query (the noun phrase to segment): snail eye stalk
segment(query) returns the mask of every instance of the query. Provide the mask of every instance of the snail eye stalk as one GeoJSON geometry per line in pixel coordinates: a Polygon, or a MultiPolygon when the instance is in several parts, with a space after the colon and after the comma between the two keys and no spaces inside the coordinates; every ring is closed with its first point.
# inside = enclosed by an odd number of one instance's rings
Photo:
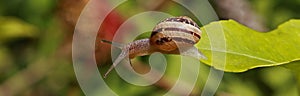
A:
{"type": "Polygon", "coordinates": [[[107,40],[102,39],[101,41],[102,43],[106,43],[111,44],[111,45],[116,47],[121,48],[125,45],[120,43],[114,42],[107,40]]]}

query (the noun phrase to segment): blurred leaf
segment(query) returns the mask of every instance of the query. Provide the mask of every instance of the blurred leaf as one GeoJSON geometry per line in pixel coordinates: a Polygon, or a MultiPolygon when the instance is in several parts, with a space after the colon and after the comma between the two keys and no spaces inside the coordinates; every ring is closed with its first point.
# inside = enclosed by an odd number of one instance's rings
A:
{"type": "Polygon", "coordinates": [[[134,39],[134,40],[138,40],[148,38],[150,37],[152,32],[145,32],[141,34],[134,39]]]}
{"type": "MultiPolygon", "coordinates": [[[[42,35],[40,36],[44,37],[40,39],[39,44],[39,49],[38,51],[41,56],[46,56],[55,52],[62,42],[63,40],[64,34],[63,29],[60,24],[57,18],[52,18],[47,24],[46,29],[42,35]],[[53,39],[54,38],[56,39],[53,39]]],[[[69,51],[64,51],[67,52],[69,51]]]]}
{"type": "Polygon", "coordinates": [[[231,74],[226,74],[226,72],[222,81],[227,83],[221,83],[219,92],[217,93],[218,95],[216,96],[262,96],[262,94],[261,90],[258,89],[258,85],[253,84],[254,82],[249,81],[252,79],[243,80],[239,78],[238,77],[238,76],[231,74]],[[226,94],[228,95],[225,95],[226,94]]]}
{"type": "Polygon", "coordinates": [[[263,21],[266,21],[267,26],[268,26],[272,29],[276,28],[278,25],[287,20],[293,18],[299,18],[300,14],[299,16],[300,11],[298,7],[300,6],[299,0],[290,0],[286,1],[280,0],[273,1],[275,0],[249,0],[252,4],[252,8],[262,17],[263,21]]]}
{"type": "Polygon", "coordinates": [[[50,22],[51,22],[51,18],[53,18],[53,16],[56,5],[55,5],[57,1],[53,0],[38,0],[40,1],[32,0],[25,0],[23,4],[22,2],[22,6],[24,6],[24,8],[19,9],[20,11],[19,13],[22,19],[23,18],[27,21],[41,28],[46,28],[49,21],[50,22]]]}
{"type": "Polygon", "coordinates": [[[12,39],[14,39],[22,37],[30,37],[28,38],[36,37],[37,35],[37,29],[36,27],[21,20],[16,18],[10,17],[0,17],[0,43],[2,43],[12,39]]]}
{"type": "Polygon", "coordinates": [[[5,47],[0,46],[0,63],[1,61],[0,66],[0,82],[1,82],[6,79],[3,79],[8,77],[6,76],[9,76],[17,69],[15,65],[13,63],[13,58],[12,60],[11,56],[8,51],[5,47]]]}
{"type": "MultiPolygon", "coordinates": [[[[300,69],[299,64],[300,66],[300,61],[298,60],[299,61],[294,61],[287,64],[282,67],[285,67],[292,70],[293,71],[300,73],[300,69]]],[[[300,74],[299,75],[300,77],[300,74]]]]}
{"type": "Polygon", "coordinates": [[[300,91],[300,69],[299,64],[300,66],[300,61],[292,61],[294,62],[290,62],[290,63],[283,66],[284,67],[289,68],[287,69],[291,69],[291,70],[294,74],[295,78],[297,79],[298,85],[298,94],[300,91]]]}
{"type": "MultiPolygon", "coordinates": [[[[298,86],[296,85],[297,81],[296,81],[294,76],[293,76],[291,71],[283,67],[274,67],[270,68],[264,68],[260,74],[263,82],[275,91],[274,92],[273,94],[278,94],[275,96],[283,96],[280,94],[290,94],[286,96],[298,96],[297,89],[298,86]],[[277,75],[274,75],[275,74],[277,75]]],[[[284,65],[290,65],[291,63],[287,64],[284,65]]]]}

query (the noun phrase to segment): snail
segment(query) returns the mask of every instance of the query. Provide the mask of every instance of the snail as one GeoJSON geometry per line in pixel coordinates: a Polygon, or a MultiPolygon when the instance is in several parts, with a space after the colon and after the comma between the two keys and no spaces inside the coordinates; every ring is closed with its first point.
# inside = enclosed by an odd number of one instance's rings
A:
{"type": "Polygon", "coordinates": [[[134,41],[125,45],[120,44],[113,42],[105,40],[102,40],[102,42],[111,44],[121,49],[122,51],[115,61],[113,63],[106,73],[105,72],[104,78],[108,77],[107,76],[118,63],[126,57],[129,56],[130,59],[135,58],[133,57],[140,56],[149,55],[155,52],[160,52],[166,54],[177,54],[194,57],[194,58],[199,59],[206,59],[206,57],[193,45],[195,44],[201,39],[201,35],[202,33],[199,26],[190,18],[186,16],[181,16],[177,17],[171,17],[164,20],[158,23],[154,28],[151,34],[150,38],[142,39],[134,41]]]}

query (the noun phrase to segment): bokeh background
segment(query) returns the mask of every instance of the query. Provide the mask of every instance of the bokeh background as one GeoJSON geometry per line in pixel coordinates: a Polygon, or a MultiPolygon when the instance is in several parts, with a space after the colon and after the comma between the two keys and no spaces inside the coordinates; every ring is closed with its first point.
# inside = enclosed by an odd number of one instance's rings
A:
{"type": "MultiPolygon", "coordinates": [[[[72,51],[72,37],[75,25],[78,18],[85,5],[87,4],[88,0],[0,0],[0,96],[20,95],[23,96],[83,96],[84,94],[77,83],[72,64],[71,49],[72,51]]],[[[210,0],[220,19],[233,19],[255,30],[263,32],[275,29],[278,25],[290,19],[300,19],[300,0],[210,0]]],[[[298,96],[299,91],[296,76],[291,70],[278,66],[279,67],[258,68],[241,73],[225,73],[222,81],[216,93],[217,96],[298,96]]],[[[169,12],[173,15],[191,15],[181,6],[179,6],[169,0],[131,0],[115,9],[105,20],[99,30],[98,38],[111,40],[115,32],[118,28],[126,19],[135,14],[146,10],[163,11],[169,12]]],[[[166,78],[162,79],[154,85],[145,87],[131,85],[120,79],[114,71],[111,77],[105,80],[110,87],[117,93],[122,96],[153,95],[161,95],[168,91],[173,85],[170,81],[174,81],[180,72],[175,71],[181,66],[175,64],[168,66],[166,78]]],[[[112,62],[110,58],[110,45],[97,43],[95,45],[96,60],[101,73],[105,72],[112,62]]],[[[201,68],[200,76],[195,88],[191,94],[196,95],[201,94],[201,90],[204,86],[209,72],[209,66],[201,64],[201,68]]],[[[145,73],[149,70],[148,65],[142,63],[133,65],[138,72],[145,73]]],[[[101,2],[101,8],[99,12],[103,11],[113,1],[101,2]]],[[[176,62],[171,56],[167,56],[167,62],[176,62]]],[[[147,61],[147,56],[145,57],[138,57],[138,61],[147,61]]],[[[148,21],[152,23],[157,21],[148,21]]]]}

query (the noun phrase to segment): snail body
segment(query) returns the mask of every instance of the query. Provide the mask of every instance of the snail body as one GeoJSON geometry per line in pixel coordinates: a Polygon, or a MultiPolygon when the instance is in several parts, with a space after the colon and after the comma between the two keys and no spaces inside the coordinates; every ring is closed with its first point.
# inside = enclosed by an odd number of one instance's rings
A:
{"type": "Polygon", "coordinates": [[[143,39],[137,40],[122,46],[110,41],[102,40],[103,41],[107,43],[111,43],[114,46],[119,47],[122,51],[121,53],[107,72],[104,76],[105,79],[106,77],[111,70],[122,60],[126,57],[129,56],[130,59],[135,58],[133,57],[140,56],[149,55],[155,52],[160,52],[166,54],[179,54],[194,57],[198,59],[202,58],[205,59],[206,57],[193,46],[200,40],[202,33],[198,25],[190,18],[186,16],[180,16],[178,17],[174,17],[168,18],[158,23],[154,28],[151,34],[150,38],[143,39]]]}

